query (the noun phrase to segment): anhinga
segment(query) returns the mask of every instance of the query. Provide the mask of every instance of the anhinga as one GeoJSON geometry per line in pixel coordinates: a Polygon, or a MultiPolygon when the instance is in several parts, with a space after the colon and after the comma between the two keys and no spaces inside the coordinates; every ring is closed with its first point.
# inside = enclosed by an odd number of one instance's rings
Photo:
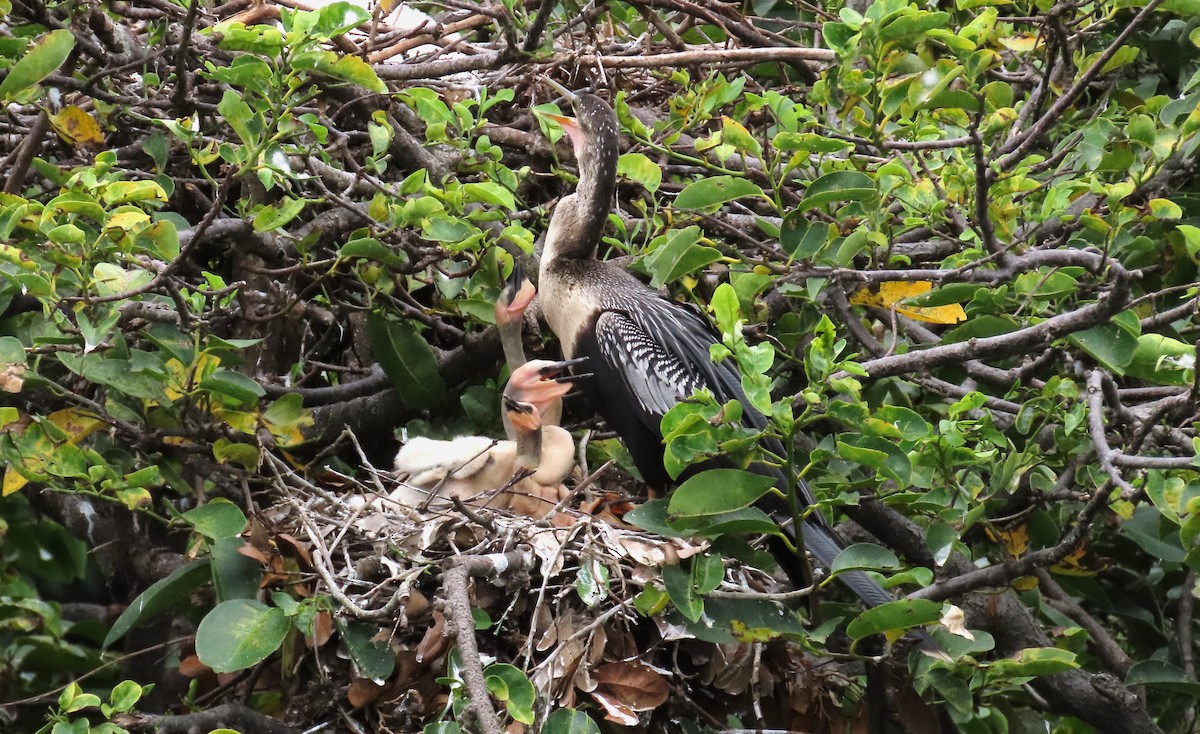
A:
{"type": "Polygon", "coordinates": [[[395,460],[395,469],[408,478],[391,494],[391,499],[411,507],[426,506],[445,507],[451,494],[466,501],[492,493],[484,505],[540,518],[557,504],[564,492],[563,483],[575,465],[575,445],[570,433],[558,426],[545,423],[541,415],[549,406],[559,403],[578,377],[565,374],[571,363],[536,360],[524,364],[514,371],[502,396],[506,423],[514,430],[514,440],[499,440],[478,436],[466,436],[446,441],[418,437],[410,440],[402,447],[395,460]]]}
{"type": "MultiPolygon", "coordinates": [[[[527,362],[523,344],[523,328],[525,313],[537,293],[533,285],[526,277],[519,262],[514,262],[513,270],[506,280],[494,306],[496,324],[508,367],[512,373],[527,362]]],[[[543,425],[560,425],[562,410],[561,398],[548,403],[541,411],[541,421],[543,425]]],[[[514,441],[517,437],[509,421],[509,412],[504,412],[504,424],[507,437],[514,441]]]]}
{"type": "MultiPolygon", "coordinates": [[[[739,368],[729,359],[713,363],[709,347],[720,342],[719,334],[699,311],[661,296],[618,266],[597,260],[597,247],[615,195],[618,146],[618,123],[612,107],[595,95],[572,92],[550,81],[574,106],[576,118],[551,115],[572,139],[580,173],[576,191],[560,200],[553,211],[540,262],[539,291],[545,317],[560,341],[566,358],[588,357],[588,369],[594,376],[579,385],[591,404],[623,439],[645,481],[656,486],[669,481],[663,462],[664,451],[660,423],[666,412],[701,388],[711,391],[719,404],[736,398],[742,405],[745,424],[761,430],[767,427],[767,419],[753,408],[742,389],[739,368]]],[[[803,545],[827,568],[845,546],[819,513],[814,511],[803,518],[803,545]]],[[[866,603],[875,607],[893,598],[866,574],[851,571],[838,577],[866,603]]],[[[780,540],[772,548],[783,569],[798,583],[803,583],[804,570],[793,552],[780,540]]],[[[786,499],[769,492],[758,505],[778,521],[792,517],[786,499]]],[[[779,466],[756,462],[749,469],[773,478],[781,492],[786,492],[790,479],[779,466]]],[[[794,478],[800,509],[816,503],[810,489],[801,478],[794,478]]],[[[778,457],[787,455],[780,440],[764,437],[763,448],[778,457]]]]}

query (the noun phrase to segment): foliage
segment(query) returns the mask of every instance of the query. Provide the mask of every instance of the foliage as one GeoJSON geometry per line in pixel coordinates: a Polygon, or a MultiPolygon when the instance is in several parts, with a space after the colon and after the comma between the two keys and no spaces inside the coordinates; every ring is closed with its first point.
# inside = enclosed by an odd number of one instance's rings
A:
{"type": "MultiPolygon", "coordinates": [[[[1200,530],[1195,348],[1200,228],[1195,159],[1200,140],[1200,18],[1191,2],[1128,0],[1113,3],[852,1],[815,4],[607,3],[579,15],[572,5],[509,4],[441,18],[418,35],[346,1],[301,11],[267,4],[217,18],[183,4],[0,2],[0,176],[0,539],[0,688],[10,697],[59,702],[44,720],[26,705],[0,708],[5,730],[115,731],[152,683],[176,711],[207,706],[218,674],[252,671],[232,686],[260,712],[292,715],[303,729],[328,712],[291,707],[334,680],[364,727],[456,732],[472,704],[457,655],[447,648],[438,568],[449,555],[530,552],[533,558],[473,586],[488,703],[513,721],[549,732],[597,732],[600,717],[627,727],[852,729],[870,698],[854,660],[928,626],[947,656],[910,660],[911,681],[968,731],[1190,731],[1196,725],[1195,616],[1200,530]],[[499,434],[499,347],[490,328],[501,275],[532,260],[553,199],[570,191],[573,167],[554,127],[527,110],[558,110],[531,76],[571,68],[613,102],[622,125],[621,192],[601,250],[673,297],[705,309],[722,336],[711,356],[739,363],[750,406],[697,394],[663,418],[667,465],[679,488],[622,515],[562,512],[542,526],[496,514],[403,516],[368,496],[390,489],[372,465],[387,465],[400,435],[499,434]],[[806,595],[759,598],[777,564],[755,539],[780,533],[755,501],[773,489],[739,468],[687,474],[716,455],[784,466],[815,488],[816,512],[866,528],[806,595]],[[189,691],[116,670],[117,648],[172,650],[171,664],[193,676],[189,691]],[[863,611],[838,590],[838,574],[868,571],[897,594],[897,601],[863,611]],[[799,665],[849,648],[846,668],[799,665]],[[434,61],[408,56],[419,41],[445,44],[434,61]],[[705,717],[688,702],[696,686],[717,704],[705,717]],[[763,431],[741,422],[748,408],[768,417],[763,431]],[[763,435],[781,439],[785,456],[764,451],[763,435]]],[[[615,440],[589,440],[589,466],[616,463],[592,487],[619,513],[633,462],[615,440]]],[[[596,427],[582,403],[568,403],[568,427],[596,427]]],[[[557,344],[529,337],[538,354],[556,355],[557,344]]]]}

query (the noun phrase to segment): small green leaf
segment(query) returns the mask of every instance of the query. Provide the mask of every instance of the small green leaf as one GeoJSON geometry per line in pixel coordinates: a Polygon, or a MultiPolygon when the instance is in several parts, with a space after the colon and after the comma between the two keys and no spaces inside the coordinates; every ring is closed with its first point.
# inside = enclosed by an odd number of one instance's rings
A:
{"type": "Polygon", "coordinates": [[[1051,675],[1079,668],[1076,654],[1066,650],[1042,647],[1044,648],[1027,648],[1022,650],[1015,660],[1009,659],[997,660],[988,666],[988,679],[998,677],[1017,677],[1051,675]]]}
{"type": "Polygon", "coordinates": [[[941,603],[926,599],[913,599],[886,603],[863,612],[847,626],[847,632],[855,641],[877,633],[901,631],[936,622],[941,618],[941,603]]]}
{"type": "Polygon", "coordinates": [[[210,539],[233,537],[241,533],[246,528],[247,518],[240,508],[225,498],[215,498],[204,504],[181,515],[196,531],[210,539]]]}
{"type": "Polygon", "coordinates": [[[264,206],[255,216],[253,220],[253,227],[256,232],[264,232],[271,231],[281,228],[303,212],[307,200],[288,196],[284,196],[277,204],[264,206]]]}
{"type": "Polygon", "coordinates": [[[218,111],[225,120],[233,129],[243,143],[248,146],[256,144],[261,131],[261,123],[256,124],[255,114],[241,96],[233,90],[227,88],[218,104],[218,111]]]}
{"type": "Polygon", "coordinates": [[[627,153],[620,156],[617,169],[618,175],[638,183],[652,193],[656,192],[661,184],[662,178],[662,171],[660,167],[644,154],[638,153],[627,153]]]}
{"type": "Polygon", "coordinates": [[[583,712],[568,708],[559,708],[549,714],[541,730],[542,734],[601,734],[599,727],[583,712]]]}
{"type": "Polygon", "coordinates": [[[1104,367],[1120,375],[1124,375],[1126,367],[1130,365],[1138,348],[1138,337],[1115,323],[1105,323],[1089,329],[1072,333],[1067,337],[1068,341],[1088,354],[1104,367]]]}
{"type": "Polygon", "coordinates": [[[208,613],[198,627],[195,641],[196,651],[200,661],[217,673],[235,672],[252,666],[265,659],[279,648],[291,624],[282,610],[249,599],[236,599],[223,602],[208,613]]]}
{"type": "Polygon", "coordinates": [[[673,282],[683,275],[689,274],[718,260],[722,257],[720,252],[714,248],[699,245],[700,229],[696,226],[690,226],[682,230],[673,230],[666,235],[666,242],[662,244],[646,258],[646,264],[652,275],[651,287],[657,288],[666,283],[673,282]]]}
{"type": "Polygon", "coordinates": [[[251,378],[239,372],[219,368],[199,382],[199,388],[231,399],[233,403],[244,406],[256,404],[259,397],[265,396],[265,389],[251,378]]]}
{"type": "Polygon", "coordinates": [[[768,477],[738,469],[709,469],[688,479],[675,490],[669,501],[669,511],[672,516],[688,517],[716,515],[748,507],[773,488],[774,480],[768,477]]]}
{"type": "Polygon", "coordinates": [[[675,207],[682,209],[705,209],[717,206],[726,202],[749,196],[766,197],[761,187],[746,179],[727,175],[723,175],[696,181],[688,185],[680,192],[675,201],[675,207]]]}
{"type": "Polygon", "coordinates": [[[60,68],[74,48],[75,38],[71,30],[57,29],[43,35],[10,70],[4,80],[0,82],[0,99],[10,99],[27,89],[39,83],[60,68]]]}
{"type": "Polygon", "coordinates": [[[534,722],[533,708],[536,701],[536,691],[524,672],[511,664],[497,663],[487,667],[484,671],[485,682],[492,695],[505,703],[509,715],[515,720],[531,726],[534,722]]]}
{"type": "Polygon", "coordinates": [[[1200,697],[1200,684],[1184,670],[1169,662],[1158,660],[1145,660],[1136,663],[1129,669],[1125,682],[1126,686],[1130,687],[1143,685],[1185,694],[1193,698],[1200,697]]]}
{"type": "Polygon", "coordinates": [[[378,639],[380,631],[379,626],[358,622],[346,623],[338,621],[342,639],[353,661],[362,675],[378,682],[387,679],[394,671],[395,657],[386,639],[378,639]]]}
{"type": "Polygon", "coordinates": [[[414,409],[426,409],[439,404],[445,397],[446,387],[438,368],[437,360],[431,348],[408,321],[400,322],[392,321],[376,311],[368,316],[368,332],[375,355],[384,371],[395,386],[401,398],[408,407],[414,409]]]}
{"type": "Polygon", "coordinates": [[[515,210],[517,205],[513,193],[508,189],[500,184],[492,182],[475,182],[463,184],[462,189],[465,202],[480,202],[501,207],[510,211],[515,210]]]}
{"type": "Polygon", "coordinates": [[[662,576],[665,589],[671,601],[683,616],[695,623],[699,620],[703,612],[703,600],[696,594],[690,573],[683,571],[677,564],[663,567],[662,576]]]}
{"type": "Polygon", "coordinates": [[[895,553],[878,545],[870,543],[858,543],[850,546],[841,551],[835,559],[830,568],[831,574],[853,570],[884,570],[899,569],[901,565],[895,553]]]}
{"type": "Polygon", "coordinates": [[[877,198],[877,194],[874,181],[868,176],[856,171],[840,171],[823,175],[812,183],[805,192],[805,197],[796,208],[796,211],[802,212],[831,203],[849,201],[870,202],[877,198]]]}
{"type": "Polygon", "coordinates": [[[209,558],[202,558],[191,562],[175,570],[165,578],[157,581],[140,594],[120,615],[104,639],[103,647],[108,647],[118,640],[130,629],[162,612],[176,602],[187,597],[200,586],[211,579],[210,562],[209,558]]]}

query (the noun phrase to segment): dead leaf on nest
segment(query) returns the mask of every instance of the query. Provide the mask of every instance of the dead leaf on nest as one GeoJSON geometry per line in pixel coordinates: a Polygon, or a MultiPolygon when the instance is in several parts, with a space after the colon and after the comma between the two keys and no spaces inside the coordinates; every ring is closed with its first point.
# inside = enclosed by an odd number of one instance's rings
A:
{"type": "Polygon", "coordinates": [[[740,695],[747,691],[753,678],[753,667],[754,657],[752,645],[734,642],[717,645],[714,649],[712,657],[705,666],[701,680],[708,685],[712,685],[732,695],[740,695]]]}
{"type": "Polygon", "coordinates": [[[366,678],[357,678],[350,683],[347,690],[347,699],[353,708],[361,709],[376,702],[382,694],[384,687],[366,678]]]}
{"type": "Polygon", "coordinates": [[[637,714],[627,705],[619,699],[606,692],[594,691],[590,695],[599,703],[606,713],[606,719],[627,727],[636,726],[639,722],[637,714]]]}
{"type": "Polygon", "coordinates": [[[433,615],[434,623],[426,632],[416,650],[416,658],[418,663],[424,663],[435,659],[445,652],[448,642],[445,633],[445,617],[440,611],[434,610],[433,615]]]}
{"type": "Polygon", "coordinates": [[[178,670],[181,675],[190,678],[195,678],[212,672],[210,668],[202,663],[196,654],[185,656],[180,662],[178,670]]]}
{"type": "Polygon", "coordinates": [[[541,562],[541,572],[544,578],[551,578],[562,572],[565,561],[565,555],[562,551],[564,544],[570,536],[570,529],[564,528],[555,528],[551,530],[537,530],[526,535],[526,539],[532,547],[541,562]]]}
{"type": "Polygon", "coordinates": [[[322,611],[317,613],[313,617],[311,635],[305,635],[305,641],[308,647],[319,647],[324,645],[330,639],[333,629],[333,622],[332,615],[328,612],[322,611]]]}
{"type": "Polygon", "coordinates": [[[635,660],[613,662],[602,666],[593,674],[598,687],[591,693],[594,697],[600,695],[609,697],[620,701],[624,707],[636,712],[653,710],[664,703],[668,698],[670,691],[669,683],[662,675],[643,664],[635,660]]]}

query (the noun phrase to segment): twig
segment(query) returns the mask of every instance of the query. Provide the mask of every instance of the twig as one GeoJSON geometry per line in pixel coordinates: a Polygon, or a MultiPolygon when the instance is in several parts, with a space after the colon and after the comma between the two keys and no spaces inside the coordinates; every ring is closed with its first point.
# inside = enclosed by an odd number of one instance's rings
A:
{"type": "Polygon", "coordinates": [[[485,680],[476,639],[468,586],[469,577],[506,572],[512,564],[509,557],[514,555],[519,559],[524,558],[519,554],[494,554],[490,556],[459,556],[451,558],[443,575],[443,588],[446,598],[445,612],[453,624],[462,666],[462,677],[470,700],[463,714],[465,725],[472,719],[479,724],[478,734],[502,734],[503,730],[500,720],[491,703],[485,680]]]}

